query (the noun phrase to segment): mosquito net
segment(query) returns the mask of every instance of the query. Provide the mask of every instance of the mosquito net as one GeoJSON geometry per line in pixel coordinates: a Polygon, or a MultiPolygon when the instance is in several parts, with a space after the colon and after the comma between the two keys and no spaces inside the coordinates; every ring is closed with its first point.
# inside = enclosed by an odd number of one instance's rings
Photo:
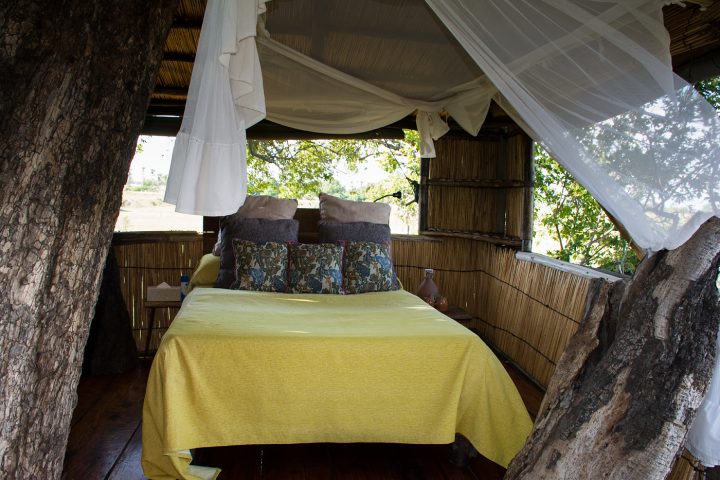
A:
{"type": "Polygon", "coordinates": [[[689,85],[673,74],[670,64],[668,35],[663,25],[661,0],[389,0],[325,1],[320,9],[312,0],[274,0],[266,18],[262,15],[256,42],[254,18],[261,10],[256,0],[209,1],[184,119],[176,145],[167,196],[181,211],[209,215],[233,213],[244,197],[244,129],[261,117],[263,90],[268,119],[287,126],[321,133],[357,133],[386,125],[415,112],[422,143],[422,156],[434,157],[433,141],[448,130],[443,118],[450,116],[472,135],[478,133],[493,98],[537,141],[547,148],[627,230],[639,246],[649,249],[673,248],[684,242],[704,220],[720,212],[720,119],[712,107],[689,85]]]}
{"type": "MultiPolygon", "coordinates": [[[[352,0],[274,0],[267,18],[261,16],[256,43],[256,19],[264,10],[264,0],[208,0],[183,122],[175,144],[166,197],[180,212],[219,216],[235,212],[245,199],[245,129],[265,116],[282,125],[323,133],[358,133],[386,125],[415,112],[424,156],[434,157],[433,142],[448,130],[443,119],[449,115],[471,134],[478,133],[492,100],[496,101],[537,141],[547,148],[627,230],[639,245],[650,250],[679,247],[709,217],[720,214],[720,116],[691,86],[673,74],[670,63],[668,35],[662,23],[661,0],[352,0]]],[[[718,460],[717,388],[704,408],[715,413],[698,417],[693,434],[694,445],[715,446],[705,457],[718,460]]]]}

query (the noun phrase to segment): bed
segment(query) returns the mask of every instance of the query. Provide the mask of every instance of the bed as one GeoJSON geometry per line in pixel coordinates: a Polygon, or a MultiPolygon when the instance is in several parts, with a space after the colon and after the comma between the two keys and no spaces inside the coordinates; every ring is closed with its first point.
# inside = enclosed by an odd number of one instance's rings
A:
{"type": "Polygon", "coordinates": [[[516,389],[500,362],[476,335],[404,290],[348,295],[295,294],[197,288],[186,298],[178,315],[163,338],[151,369],[143,411],[143,470],[151,479],[180,478],[216,478],[218,469],[191,465],[190,449],[225,445],[336,442],[346,443],[365,442],[443,444],[454,442],[456,432],[465,436],[482,455],[505,467],[522,446],[531,428],[531,420],[516,389]]]}
{"type": "Polygon", "coordinates": [[[216,468],[192,465],[191,449],[227,445],[367,442],[433,444],[450,444],[462,433],[481,454],[504,467],[520,449],[530,431],[531,422],[519,394],[501,364],[479,337],[400,287],[391,259],[390,206],[372,202],[355,202],[320,193],[318,209],[299,212],[296,200],[250,195],[236,213],[221,220],[215,255],[205,255],[189,282],[193,288],[161,342],[150,372],[143,411],[143,470],[150,479],[214,479],[219,472],[216,468]]]}

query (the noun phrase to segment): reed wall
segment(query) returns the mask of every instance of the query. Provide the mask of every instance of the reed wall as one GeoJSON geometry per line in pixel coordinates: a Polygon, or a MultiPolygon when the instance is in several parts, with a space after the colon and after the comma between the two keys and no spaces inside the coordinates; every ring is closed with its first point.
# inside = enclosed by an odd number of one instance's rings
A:
{"type": "MultiPolygon", "coordinates": [[[[132,234],[116,233],[114,238],[113,245],[120,272],[121,288],[130,316],[133,335],[139,352],[144,352],[147,332],[148,320],[145,300],[147,288],[165,282],[171,285],[178,285],[181,274],[192,274],[202,255],[202,235],[193,232],[141,233],[132,234]]],[[[155,322],[151,336],[150,351],[156,350],[162,336],[178,309],[158,308],[155,313],[155,322]]]]}
{"type": "Polygon", "coordinates": [[[529,248],[532,235],[532,145],[529,138],[522,132],[516,131],[510,134],[501,131],[497,133],[481,133],[477,138],[450,134],[436,142],[436,158],[422,160],[427,163],[426,176],[421,177],[422,191],[422,229],[424,233],[462,236],[522,248],[529,248]]]}
{"type": "Polygon", "coordinates": [[[540,385],[546,387],[565,347],[576,330],[584,314],[590,280],[586,278],[549,267],[516,259],[514,250],[471,239],[457,238],[429,239],[397,237],[393,242],[393,253],[398,275],[407,290],[412,291],[422,282],[424,268],[435,268],[435,280],[442,294],[448,297],[450,303],[463,307],[473,318],[472,326],[484,340],[514,362],[540,385]]]}

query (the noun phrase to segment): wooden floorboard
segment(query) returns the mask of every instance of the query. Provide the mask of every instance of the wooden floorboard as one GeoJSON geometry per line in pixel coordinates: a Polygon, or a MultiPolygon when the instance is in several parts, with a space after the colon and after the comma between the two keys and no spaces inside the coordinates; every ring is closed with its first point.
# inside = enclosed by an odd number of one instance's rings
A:
{"type": "Polygon", "coordinates": [[[78,389],[78,400],[74,411],[71,425],[74,426],[99,402],[101,402],[103,397],[110,394],[116,381],[116,375],[103,375],[98,376],[83,378],[78,389]]]}
{"type": "MultiPolygon", "coordinates": [[[[222,468],[219,479],[280,480],[298,479],[319,480],[329,479],[346,480],[493,480],[502,478],[505,469],[482,457],[473,458],[466,467],[453,465],[450,445],[347,444],[309,444],[305,445],[258,445],[196,449],[194,463],[222,468]]],[[[140,463],[141,451],[141,412],[149,366],[145,364],[139,368],[121,375],[83,378],[78,389],[78,404],[74,413],[72,427],[65,460],[63,479],[79,479],[132,480],[144,479],[140,463]]],[[[503,362],[516,385],[531,415],[537,414],[543,393],[511,364],[503,362]]]]}
{"type": "Polygon", "coordinates": [[[77,422],[72,426],[65,455],[63,477],[68,480],[81,479],[104,479],[118,462],[136,431],[141,418],[148,369],[143,367],[116,376],[106,385],[104,393],[98,393],[95,387],[103,382],[92,378],[81,380],[78,393],[81,398],[87,391],[89,395],[98,394],[98,398],[79,418],[77,422]]]}
{"type": "Polygon", "coordinates": [[[127,443],[124,449],[106,477],[107,480],[142,480],[146,478],[143,474],[141,463],[142,440],[141,431],[141,422],[138,422],[137,426],[132,436],[127,443]]]}

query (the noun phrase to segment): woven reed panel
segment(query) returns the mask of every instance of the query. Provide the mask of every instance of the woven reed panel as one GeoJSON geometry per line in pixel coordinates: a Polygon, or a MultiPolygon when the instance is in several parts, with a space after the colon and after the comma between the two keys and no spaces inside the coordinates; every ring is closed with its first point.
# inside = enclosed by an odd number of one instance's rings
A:
{"type": "Polygon", "coordinates": [[[182,19],[190,19],[202,21],[206,5],[206,0],[180,0],[175,18],[182,19]]]}
{"type": "Polygon", "coordinates": [[[164,87],[173,87],[183,89],[187,79],[191,76],[193,64],[188,62],[170,61],[163,61],[163,62],[159,72],[158,73],[158,80],[164,87]]]}
{"type": "Polygon", "coordinates": [[[516,260],[514,250],[466,239],[445,238],[441,241],[393,241],[393,253],[398,275],[407,290],[413,292],[422,281],[424,268],[433,268],[436,272],[434,278],[442,294],[446,296],[451,304],[461,306],[474,317],[472,325],[486,341],[494,346],[515,362],[541,385],[546,386],[564,349],[575,332],[584,313],[589,284],[589,279],[538,264],[516,260]]]}
{"type": "Polygon", "coordinates": [[[483,293],[485,297],[477,306],[479,310],[479,329],[482,335],[512,359],[541,385],[546,386],[560,357],[571,337],[577,329],[584,313],[590,281],[586,278],[534,263],[517,260],[513,251],[495,247],[490,259],[487,289],[483,293]]]}
{"type": "Polygon", "coordinates": [[[509,245],[519,245],[520,240],[529,240],[531,229],[527,226],[531,221],[531,193],[532,185],[531,150],[532,146],[527,136],[521,133],[507,135],[499,133],[490,135],[482,134],[477,138],[455,135],[447,135],[436,142],[436,158],[429,160],[427,196],[427,207],[425,213],[427,231],[442,234],[478,234],[506,238],[509,245]]]}
{"type": "MultiPolygon", "coordinates": [[[[122,292],[131,318],[133,335],[139,351],[144,351],[148,322],[144,305],[147,288],[165,282],[171,285],[179,285],[180,274],[192,274],[202,255],[202,237],[198,233],[195,239],[187,240],[188,234],[162,233],[163,241],[156,241],[151,234],[144,240],[138,238],[137,243],[115,245],[114,247],[120,272],[122,292]]],[[[150,345],[151,351],[156,349],[177,309],[157,309],[150,345]]]]}
{"type": "MultiPolygon", "coordinates": [[[[521,180],[526,183],[526,188],[532,188],[533,178],[527,178],[531,175],[531,171],[526,163],[532,154],[532,143],[528,141],[525,135],[519,134],[508,137],[506,145],[507,153],[507,178],[521,180]]],[[[514,188],[506,190],[506,235],[522,238],[524,232],[525,212],[526,192],[525,188],[514,188]]],[[[532,209],[532,205],[529,205],[528,208],[532,209]]]]}
{"type": "Polygon", "coordinates": [[[664,24],[670,35],[670,51],[673,58],[673,64],[677,64],[677,57],[690,53],[694,50],[701,51],[717,47],[720,40],[719,26],[720,22],[720,2],[716,1],[705,10],[701,10],[701,6],[689,4],[685,7],[678,5],[668,5],[663,8],[664,24]]]}
{"type": "Polygon", "coordinates": [[[430,178],[439,178],[461,180],[486,179],[498,179],[497,160],[500,154],[498,141],[481,141],[466,135],[461,136],[449,134],[435,141],[436,157],[430,160],[430,168],[429,172],[430,178]]]}
{"type": "Polygon", "coordinates": [[[496,232],[497,193],[490,189],[458,187],[434,186],[428,196],[428,227],[446,230],[460,230],[467,231],[496,232]]]}

